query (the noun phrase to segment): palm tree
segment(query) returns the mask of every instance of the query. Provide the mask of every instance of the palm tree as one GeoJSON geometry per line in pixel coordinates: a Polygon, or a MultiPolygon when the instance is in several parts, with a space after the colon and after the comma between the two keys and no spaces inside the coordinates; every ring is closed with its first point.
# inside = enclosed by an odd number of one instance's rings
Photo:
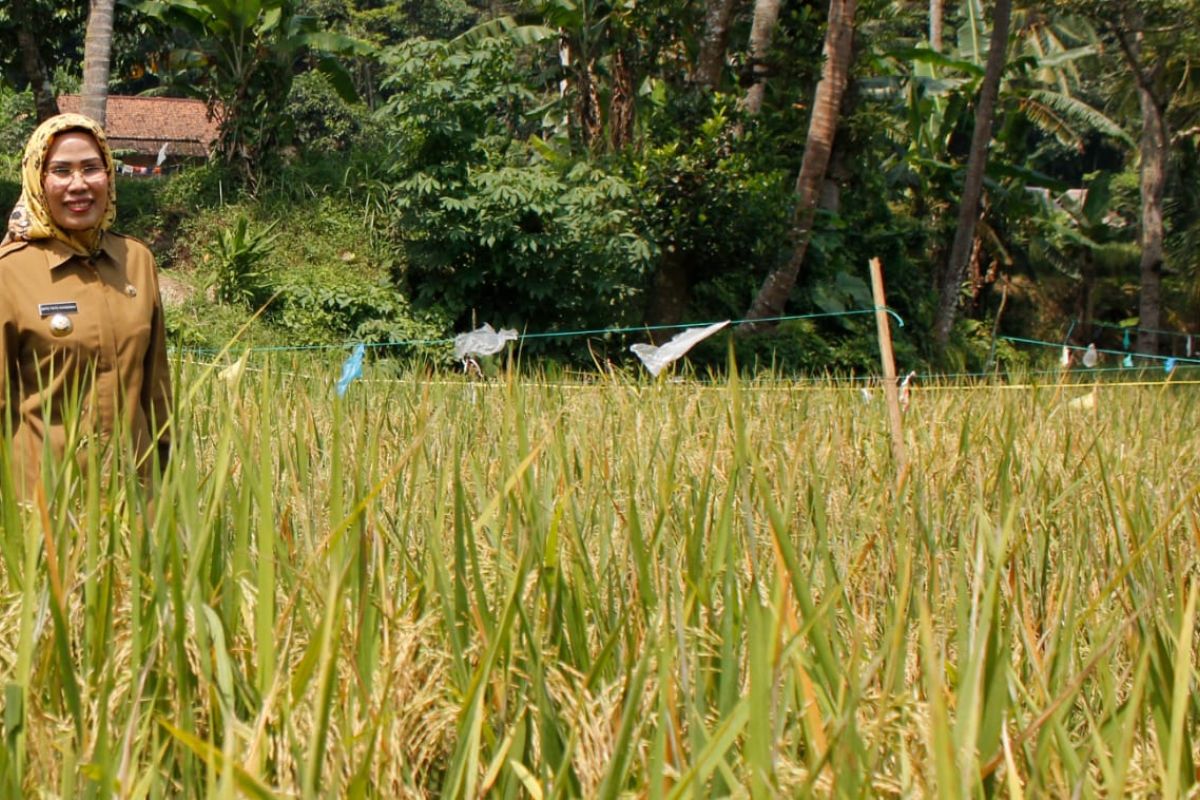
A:
{"type": "MultiPolygon", "coordinates": [[[[746,315],[749,320],[760,320],[776,316],[782,312],[802,266],[810,239],[821,185],[827,170],[840,117],[841,101],[848,83],[853,50],[854,21],[858,0],[830,0],[828,19],[823,51],[825,59],[820,79],[816,88],[805,147],[795,189],[797,200],[793,215],[790,235],[792,251],[786,263],[768,274],[746,315]]],[[[763,326],[752,322],[741,329],[746,332],[753,332],[763,326]]]]}
{"type": "Polygon", "coordinates": [[[781,0],[756,0],[750,37],[750,63],[752,74],[752,83],[746,93],[745,106],[748,113],[752,115],[759,113],[764,99],[766,78],[768,71],[767,62],[772,39],[780,12],[781,0]]]}
{"type": "Polygon", "coordinates": [[[106,122],[106,107],[107,103],[115,0],[91,0],[84,49],[84,63],[81,110],[83,114],[97,121],[103,127],[106,122]]]}
{"type": "Polygon", "coordinates": [[[974,239],[988,149],[992,136],[991,129],[1001,76],[1005,67],[1012,2],[1008,0],[996,0],[993,16],[993,25],[987,60],[976,111],[970,153],[965,174],[957,227],[939,292],[939,301],[934,330],[934,343],[939,350],[945,348],[958,310],[960,286],[965,275],[974,239]]]}
{"type": "Polygon", "coordinates": [[[211,114],[219,121],[218,153],[225,162],[236,167],[249,186],[255,186],[265,161],[272,156],[284,121],[282,117],[297,62],[312,57],[318,70],[326,74],[344,100],[357,97],[351,80],[337,56],[363,56],[369,51],[365,44],[340,33],[319,29],[315,18],[302,14],[300,0],[258,0],[254,2],[229,2],[225,0],[166,0],[140,6],[145,13],[175,28],[180,36],[179,52],[186,71],[175,74],[172,79],[206,100],[211,114]]]}
{"type": "Polygon", "coordinates": [[[941,52],[943,48],[944,8],[944,0],[930,0],[929,21],[929,40],[930,48],[936,52],[941,52]]]}

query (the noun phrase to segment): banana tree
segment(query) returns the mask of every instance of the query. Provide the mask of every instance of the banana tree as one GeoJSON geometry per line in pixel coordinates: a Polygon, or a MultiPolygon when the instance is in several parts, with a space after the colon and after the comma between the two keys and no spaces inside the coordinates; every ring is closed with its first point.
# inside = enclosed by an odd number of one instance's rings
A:
{"type": "MultiPolygon", "coordinates": [[[[955,317],[968,254],[993,248],[1003,261],[1002,222],[979,214],[979,200],[962,205],[966,189],[987,186],[992,193],[1002,185],[1049,186],[1047,176],[1040,174],[1023,131],[1034,128],[1036,142],[1055,140],[1067,151],[1083,152],[1089,136],[1098,133],[1110,140],[1131,141],[1121,127],[1081,97],[1081,65],[1098,54],[1098,38],[1093,28],[1077,17],[1047,14],[1028,4],[1011,9],[1011,33],[999,42],[1006,48],[995,97],[995,125],[971,124],[972,105],[978,118],[978,96],[985,77],[985,44],[992,36],[980,0],[962,0],[949,20],[951,34],[941,50],[925,46],[891,48],[878,61],[891,69],[883,74],[860,83],[865,96],[892,103],[899,126],[891,135],[896,147],[889,176],[898,184],[909,186],[913,215],[929,221],[928,230],[945,230],[951,207],[959,204],[961,213],[955,225],[956,241],[937,283],[940,304],[936,335],[943,344],[955,317]],[[964,153],[961,144],[972,130],[978,137],[964,153]]],[[[933,264],[942,261],[941,236],[934,234],[930,250],[933,264]]],[[[1011,205],[985,201],[984,209],[1011,205]]]]}
{"type": "Polygon", "coordinates": [[[1079,288],[1075,310],[1078,323],[1074,328],[1081,341],[1093,341],[1093,320],[1116,311],[1126,318],[1130,317],[1120,288],[1130,270],[1136,269],[1140,256],[1138,244],[1130,235],[1137,210],[1121,206],[1119,194],[1112,189],[1117,176],[1108,172],[1100,171],[1086,176],[1083,187],[1055,194],[1048,191],[1033,193],[1043,206],[1037,217],[1034,234],[1029,240],[1026,253],[1033,268],[1048,267],[1076,282],[1079,288]],[[1121,298],[1121,307],[1113,309],[1112,298],[1121,298]]]}
{"type": "Polygon", "coordinates": [[[136,6],[142,12],[174,27],[181,34],[180,44],[172,54],[170,81],[180,88],[203,97],[219,124],[218,156],[236,168],[253,188],[265,160],[269,160],[287,122],[283,113],[297,63],[308,60],[330,77],[335,88],[348,102],[356,97],[351,79],[337,57],[366,54],[369,46],[348,36],[318,29],[317,19],[300,14],[300,0],[146,0],[136,6]]]}
{"type": "Polygon", "coordinates": [[[546,107],[548,115],[556,115],[556,127],[584,149],[594,152],[618,151],[633,141],[638,114],[638,103],[659,92],[665,84],[683,83],[677,72],[681,51],[687,48],[689,34],[703,26],[696,5],[682,0],[535,0],[534,7],[540,22],[558,33],[557,67],[547,75],[557,80],[557,99],[546,107]]]}

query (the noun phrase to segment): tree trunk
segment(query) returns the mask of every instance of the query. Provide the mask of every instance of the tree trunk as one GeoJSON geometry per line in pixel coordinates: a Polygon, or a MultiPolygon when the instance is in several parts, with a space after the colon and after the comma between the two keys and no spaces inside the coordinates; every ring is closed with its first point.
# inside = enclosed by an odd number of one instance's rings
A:
{"type": "Polygon", "coordinates": [[[684,321],[690,298],[690,283],[688,269],[680,252],[676,251],[665,253],[654,275],[654,284],[647,311],[647,318],[651,325],[674,325],[684,321]]]}
{"type": "MultiPolygon", "coordinates": [[[[825,59],[821,76],[816,88],[804,151],[795,189],[796,201],[789,238],[792,250],[788,261],[767,276],[746,315],[748,319],[761,320],[780,315],[795,284],[806,253],[822,182],[829,163],[840,115],[841,102],[848,83],[853,50],[854,17],[858,0],[830,0],[828,22],[823,51],[825,59]]],[[[763,323],[743,325],[742,332],[755,332],[763,327],[763,323]]]]}
{"type": "MultiPolygon", "coordinates": [[[[729,23],[736,0],[706,0],[706,14],[700,49],[691,79],[695,86],[711,90],[718,86],[724,66],[729,32],[729,23]]],[[[656,324],[673,324],[682,320],[688,304],[690,281],[686,265],[682,262],[680,253],[671,253],[660,260],[653,278],[653,291],[647,311],[649,319],[656,324]]],[[[614,149],[616,146],[616,120],[609,119],[614,149]]],[[[613,101],[617,96],[617,87],[614,82],[613,101]]],[[[624,61],[618,58],[617,65],[624,67],[624,61]]]]}
{"type": "Polygon", "coordinates": [[[745,100],[746,111],[753,116],[760,112],[764,97],[766,80],[769,73],[768,63],[771,43],[778,20],[781,0],[756,0],[750,38],[750,63],[752,83],[747,92],[745,100]]]}
{"type": "Polygon", "coordinates": [[[938,52],[942,52],[943,48],[944,0],[930,0],[929,21],[929,36],[930,48],[938,52]]]}
{"type": "Polygon", "coordinates": [[[992,32],[986,65],[975,115],[974,128],[961,198],[957,226],[940,289],[938,310],[935,318],[934,341],[936,349],[944,350],[957,315],[960,287],[964,277],[976,227],[992,124],[1001,76],[1005,65],[1012,0],[997,0],[994,7],[992,32]]]}
{"type": "Polygon", "coordinates": [[[25,0],[10,0],[10,12],[16,25],[16,35],[21,58],[22,69],[28,81],[34,98],[36,111],[39,123],[60,113],[48,71],[41,57],[33,31],[33,22],[25,0]]]}
{"type": "Polygon", "coordinates": [[[611,90],[609,102],[608,124],[610,144],[614,152],[622,149],[632,141],[635,117],[635,94],[636,90],[634,73],[625,50],[619,48],[614,51],[610,67],[611,79],[611,90]]]}
{"type": "Polygon", "coordinates": [[[1164,244],[1163,202],[1166,182],[1169,139],[1164,109],[1150,91],[1143,90],[1139,85],[1139,99],[1142,115],[1142,129],[1140,139],[1140,183],[1141,205],[1140,238],[1141,242],[1138,352],[1158,354],[1158,331],[1161,327],[1161,290],[1164,244]]]}
{"type": "Polygon", "coordinates": [[[724,66],[729,32],[729,23],[736,0],[707,0],[704,29],[693,82],[700,86],[712,89],[717,87],[724,66]]]}
{"type": "Polygon", "coordinates": [[[603,127],[599,94],[592,63],[586,62],[580,64],[577,81],[578,93],[576,100],[576,115],[583,144],[587,148],[595,147],[600,140],[603,127]]]}
{"type": "Polygon", "coordinates": [[[101,127],[105,127],[111,50],[114,7],[115,0],[91,0],[90,10],[85,39],[81,113],[97,121],[101,127]]]}
{"type": "Polygon", "coordinates": [[[1161,287],[1164,246],[1163,202],[1165,190],[1170,142],[1166,118],[1169,94],[1163,99],[1155,88],[1164,66],[1161,60],[1151,66],[1143,64],[1142,47],[1144,22],[1138,9],[1128,9],[1123,16],[1123,28],[1116,31],[1123,55],[1133,74],[1142,118],[1139,142],[1140,232],[1140,282],[1137,351],[1141,353],[1158,354],[1158,331],[1161,326],[1161,287]]]}
{"type": "Polygon", "coordinates": [[[1080,269],[1081,278],[1080,297],[1077,308],[1080,321],[1079,330],[1083,340],[1090,343],[1095,340],[1094,326],[1096,297],[1096,267],[1094,257],[1091,252],[1085,252],[1080,269]]]}

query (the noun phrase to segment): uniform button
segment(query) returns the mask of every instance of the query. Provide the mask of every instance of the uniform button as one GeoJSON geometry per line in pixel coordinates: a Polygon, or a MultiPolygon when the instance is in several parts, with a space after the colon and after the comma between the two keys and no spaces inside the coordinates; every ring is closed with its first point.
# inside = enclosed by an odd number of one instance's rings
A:
{"type": "Polygon", "coordinates": [[[53,335],[57,337],[62,337],[67,335],[73,330],[73,324],[68,316],[64,314],[54,314],[50,320],[50,328],[53,335]]]}

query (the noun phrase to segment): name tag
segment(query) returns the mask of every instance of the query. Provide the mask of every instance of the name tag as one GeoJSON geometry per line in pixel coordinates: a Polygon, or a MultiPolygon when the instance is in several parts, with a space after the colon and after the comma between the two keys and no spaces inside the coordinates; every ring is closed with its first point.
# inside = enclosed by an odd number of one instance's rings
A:
{"type": "Polygon", "coordinates": [[[73,301],[59,302],[38,304],[39,316],[43,318],[49,316],[56,314],[71,314],[78,313],[77,303],[73,301]]]}

